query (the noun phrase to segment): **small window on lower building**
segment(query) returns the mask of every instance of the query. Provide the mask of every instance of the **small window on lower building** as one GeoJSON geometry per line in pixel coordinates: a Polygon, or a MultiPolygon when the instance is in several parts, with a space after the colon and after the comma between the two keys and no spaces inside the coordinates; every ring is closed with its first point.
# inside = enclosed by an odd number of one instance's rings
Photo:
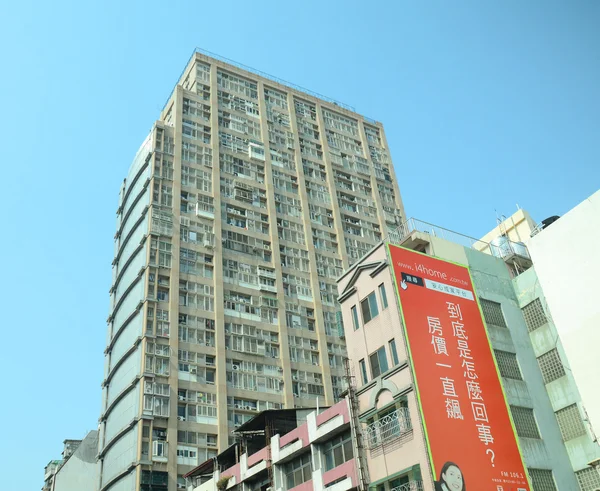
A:
{"type": "Polygon", "coordinates": [[[363,360],[362,358],[359,362],[361,372],[361,376],[363,385],[367,383],[368,382],[368,378],[366,366],[364,358],[363,360]]]}
{"type": "Polygon", "coordinates": [[[580,487],[581,491],[594,491],[600,488],[600,472],[595,468],[585,468],[575,473],[580,487]]]}
{"type": "Polygon", "coordinates": [[[341,435],[337,436],[323,444],[323,452],[325,463],[325,470],[328,471],[336,467],[353,458],[352,438],[349,430],[341,435]]]}
{"type": "Polygon", "coordinates": [[[379,312],[375,293],[374,291],[361,301],[361,309],[363,320],[363,324],[369,323],[368,322],[377,316],[379,312]]]}
{"type": "Polygon", "coordinates": [[[548,322],[547,318],[542,306],[540,299],[536,297],[536,299],[522,308],[523,315],[529,332],[534,331],[548,322]]]}
{"type": "Polygon", "coordinates": [[[372,378],[375,378],[385,372],[389,369],[384,345],[374,353],[370,355],[369,360],[370,361],[372,378]]]}
{"type": "Polygon", "coordinates": [[[555,412],[556,416],[562,436],[564,441],[568,441],[570,440],[586,434],[586,429],[578,408],[577,404],[573,404],[555,412]]]}
{"type": "Polygon", "coordinates": [[[502,304],[485,299],[480,298],[480,303],[486,324],[490,325],[494,325],[500,327],[507,327],[502,311],[501,305],[502,304]]]}
{"type": "Polygon", "coordinates": [[[382,311],[388,307],[388,303],[384,283],[380,284],[378,288],[379,290],[380,298],[382,307],[382,311]]]}
{"type": "Polygon", "coordinates": [[[399,361],[396,346],[395,339],[393,339],[389,341],[390,352],[392,357],[393,366],[397,366],[399,363],[399,361]]]}
{"type": "Polygon", "coordinates": [[[531,408],[516,406],[510,406],[512,416],[518,436],[522,437],[539,439],[540,437],[539,430],[535,418],[533,409],[531,408]]]}
{"type": "Polygon", "coordinates": [[[532,486],[532,491],[557,491],[557,489],[554,481],[553,474],[551,470],[541,469],[537,469],[529,468],[528,471],[531,480],[532,486]]]}
{"type": "Polygon", "coordinates": [[[284,465],[284,472],[286,479],[286,484],[288,490],[312,479],[311,453],[308,452],[284,465]]]}
{"type": "Polygon", "coordinates": [[[358,330],[360,327],[359,319],[358,316],[357,311],[357,307],[352,305],[351,310],[353,325],[354,330],[358,330]]]}
{"type": "Polygon", "coordinates": [[[566,373],[558,352],[556,348],[555,348],[537,358],[538,362],[543,378],[545,385],[565,375],[566,373]]]}
{"type": "Polygon", "coordinates": [[[498,366],[499,371],[502,377],[517,380],[523,380],[515,353],[508,352],[499,350],[494,350],[494,352],[498,366]]]}

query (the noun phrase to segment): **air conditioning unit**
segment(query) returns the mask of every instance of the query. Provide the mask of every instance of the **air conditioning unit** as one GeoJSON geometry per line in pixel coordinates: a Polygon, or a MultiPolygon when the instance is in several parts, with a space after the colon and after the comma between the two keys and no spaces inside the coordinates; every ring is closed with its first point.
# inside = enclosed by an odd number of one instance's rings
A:
{"type": "Polygon", "coordinates": [[[179,416],[177,417],[178,421],[185,421],[185,418],[183,416],[179,416]]]}
{"type": "Polygon", "coordinates": [[[238,370],[240,369],[239,365],[233,365],[232,368],[234,370],[238,370]]]}
{"type": "Polygon", "coordinates": [[[177,483],[177,489],[186,489],[186,488],[185,484],[177,483]]]}
{"type": "Polygon", "coordinates": [[[185,399],[185,397],[181,395],[178,396],[179,400],[184,401],[185,399]]]}
{"type": "Polygon", "coordinates": [[[210,249],[213,247],[211,241],[207,239],[206,238],[203,242],[203,246],[210,249]]]}
{"type": "Polygon", "coordinates": [[[191,367],[190,369],[190,373],[195,374],[197,373],[197,368],[195,367],[191,367]]]}
{"type": "Polygon", "coordinates": [[[252,407],[247,405],[247,406],[244,407],[245,410],[253,410],[253,409],[252,407]]]}
{"type": "Polygon", "coordinates": [[[234,404],[234,408],[239,409],[242,407],[238,404],[234,404]]]}

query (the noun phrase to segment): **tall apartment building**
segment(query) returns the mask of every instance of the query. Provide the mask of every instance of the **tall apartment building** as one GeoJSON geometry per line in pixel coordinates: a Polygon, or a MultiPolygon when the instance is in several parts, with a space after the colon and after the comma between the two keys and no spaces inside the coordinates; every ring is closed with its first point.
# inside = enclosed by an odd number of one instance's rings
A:
{"type": "Polygon", "coordinates": [[[341,391],[345,350],[335,279],[400,223],[404,213],[383,127],[337,103],[245,68],[196,52],[191,58],[151,132],[139,150],[122,185],[118,207],[99,444],[100,490],[174,490],[184,485],[182,475],[230,445],[230,432],[261,410],[333,404],[341,391]]]}

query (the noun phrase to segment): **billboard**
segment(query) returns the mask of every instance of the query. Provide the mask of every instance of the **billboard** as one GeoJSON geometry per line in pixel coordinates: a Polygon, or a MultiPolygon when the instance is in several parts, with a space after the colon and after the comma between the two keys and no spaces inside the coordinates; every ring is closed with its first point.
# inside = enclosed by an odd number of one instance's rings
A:
{"type": "Polygon", "coordinates": [[[393,245],[389,245],[389,252],[404,323],[407,341],[432,469],[437,490],[454,491],[473,490],[488,491],[529,491],[530,488],[488,337],[468,268],[393,245]]]}

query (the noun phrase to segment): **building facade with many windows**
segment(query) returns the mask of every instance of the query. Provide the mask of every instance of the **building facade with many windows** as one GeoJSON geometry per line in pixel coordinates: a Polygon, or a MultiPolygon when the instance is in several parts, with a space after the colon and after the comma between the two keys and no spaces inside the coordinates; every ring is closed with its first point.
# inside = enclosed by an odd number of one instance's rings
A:
{"type": "Polygon", "coordinates": [[[150,134],[138,152],[121,187],[118,207],[99,444],[99,490],[163,489],[171,491],[184,484],[181,475],[229,446],[230,432],[262,410],[334,404],[343,389],[345,347],[335,279],[402,222],[404,212],[383,127],[339,104],[195,51],[150,134]]]}

